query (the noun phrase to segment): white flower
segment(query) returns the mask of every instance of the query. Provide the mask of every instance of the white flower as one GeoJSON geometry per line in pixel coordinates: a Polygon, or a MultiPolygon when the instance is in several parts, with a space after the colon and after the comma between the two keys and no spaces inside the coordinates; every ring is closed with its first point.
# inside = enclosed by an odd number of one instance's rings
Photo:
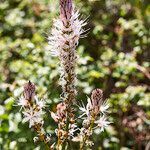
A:
{"type": "Polygon", "coordinates": [[[20,97],[17,104],[19,106],[21,106],[21,109],[28,105],[28,101],[23,97],[20,97]]]}
{"type": "Polygon", "coordinates": [[[79,107],[79,110],[82,111],[82,115],[79,116],[79,118],[81,118],[86,115],[87,116],[89,117],[90,113],[91,105],[91,101],[89,97],[87,97],[87,100],[88,102],[86,106],[82,103],[82,106],[79,107]]]}
{"type": "Polygon", "coordinates": [[[37,96],[34,97],[37,105],[39,109],[41,109],[45,107],[46,102],[43,100],[39,100],[37,96]]]}
{"type": "Polygon", "coordinates": [[[104,102],[100,107],[100,112],[104,114],[107,112],[108,112],[109,104],[106,102],[104,102]]]}
{"type": "Polygon", "coordinates": [[[48,134],[46,136],[45,142],[46,140],[46,143],[50,142],[51,138],[51,136],[52,135],[48,134]]]}
{"type": "Polygon", "coordinates": [[[42,110],[36,111],[38,110],[33,110],[33,108],[31,107],[27,110],[26,110],[23,112],[24,116],[23,121],[21,122],[25,122],[29,121],[29,128],[30,128],[36,124],[44,122],[43,121],[42,117],[43,113],[42,110]]]}
{"type": "Polygon", "coordinates": [[[100,110],[103,114],[108,108],[108,107],[105,102],[103,106],[102,107],[103,97],[103,91],[100,89],[96,89],[92,91],[91,98],[88,98],[87,96],[87,103],[86,108],[83,104],[83,107],[79,107],[79,108],[83,113],[80,117],[84,116],[85,114],[87,117],[91,117],[90,115],[94,114],[96,118],[96,116],[100,113],[100,110]]]}
{"type": "Polygon", "coordinates": [[[68,133],[71,138],[74,138],[74,134],[78,129],[78,128],[76,124],[71,124],[70,126],[69,133],[68,133]]]}
{"type": "Polygon", "coordinates": [[[58,122],[59,118],[60,117],[56,116],[58,115],[53,112],[51,112],[51,117],[55,120],[53,121],[58,122]]]}
{"type": "Polygon", "coordinates": [[[98,124],[96,125],[102,129],[100,129],[102,133],[104,130],[111,122],[107,121],[107,119],[103,114],[103,116],[98,119],[100,120],[95,121],[95,124],[98,124]]]}
{"type": "Polygon", "coordinates": [[[34,143],[38,142],[39,138],[38,137],[34,137],[33,139],[34,143]]]}
{"type": "MultiPolygon", "coordinates": [[[[83,106],[78,108],[83,112],[82,115],[81,114],[79,118],[81,118],[85,115],[88,117],[90,117],[90,112],[93,108],[93,106],[90,98],[88,96],[87,99],[87,104],[85,108],[84,104],[81,105],[83,106]]],[[[99,112],[99,108],[97,111],[99,112]]],[[[98,107],[97,106],[97,108],[98,108],[98,107]]]]}

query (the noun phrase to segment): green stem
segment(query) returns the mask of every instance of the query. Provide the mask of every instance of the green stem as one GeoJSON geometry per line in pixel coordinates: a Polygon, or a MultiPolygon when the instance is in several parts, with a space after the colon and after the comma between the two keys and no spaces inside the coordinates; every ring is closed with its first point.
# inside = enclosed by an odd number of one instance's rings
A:
{"type": "MultiPolygon", "coordinates": [[[[68,135],[68,129],[69,129],[69,115],[68,116],[69,112],[68,111],[66,112],[67,120],[66,120],[66,128],[65,131],[67,132],[68,135]]],[[[63,142],[63,144],[62,144],[62,150],[65,150],[66,149],[67,141],[66,140],[68,139],[66,138],[65,141],[63,142]]],[[[67,137],[69,136],[67,135],[67,137]]],[[[68,110],[68,109],[67,109],[68,110]]]]}
{"type": "Polygon", "coordinates": [[[45,144],[46,150],[51,150],[50,145],[46,142],[45,135],[42,135],[44,134],[40,131],[42,130],[40,126],[38,125],[36,125],[33,127],[34,129],[37,133],[41,142],[43,142],[45,144]]]}
{"type": "MultiPolygon", "coordinates": [[[[86,145],[86,141],[89,140],[90,136],[88,136],[85,134],[83,138],[83,140],[80,144],[80,150],[84,150],[84,148],[86,145]]],[[[93,117],[90,122],[91,122],[89,128],[88,129],[90,133],[92,131],[95,119],[94,117],[93,117]]]]}

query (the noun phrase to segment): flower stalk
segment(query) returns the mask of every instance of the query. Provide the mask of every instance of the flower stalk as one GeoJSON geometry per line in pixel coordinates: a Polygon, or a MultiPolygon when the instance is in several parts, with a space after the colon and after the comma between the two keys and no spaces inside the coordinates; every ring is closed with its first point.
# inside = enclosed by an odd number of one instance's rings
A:
{"type": "MultiPolygon", "coordinates": [[[[82,28],[86,23],[84,23],[84,21],[78,19],[79,14],[75,11],[73,7],[72,0],[60,0],[60,18],[54,21],[54,27],[51,34],[48,39],[49,39],[49,43],[52,48],[52,54],[59,57],[60,63],[60,68],[61,72],[60,79],[60,84],[62,88],[62,92],[61,97],[62,101],[64,102],[66,106],[65,113],[66,113],[65,117],[65,127],[63,127],[63,132],[64,132],[66,136],[64,137],[62,142],[61,143],[63,146],[62,150],[63,149],[66,142],[69,137],[69,127],[73,124],[74,120],[73,109],[73,105],[75,104],[76,98],[76,91],[75,87],[76,77],[75,69],[77,57],[76,54],[76,46],[78,45],[78,41],[84,31],[82,28]]],[[[58,125],[58,127],[61,127],[57,129],[62,131],[62,126],[58,125]]],[[[58,141],[60,141],[59,137],[58,135],[58,141]]],[[[59,142],[58,145],[60,145],[59,142]]]]}
{"type": "Polygon", "coordinates": [[[84,114],[80,117],[85,120],[83,122],[83,127],[81,128],[80,133],[78,136],[79,139],[81,139],[80,142],[80,150],[84,150],[84,147],[90,147],[94,144],[93,143],[90,139],[90,138],[93,133],[93,129],[97,128],[97,127],[101,127],[101,131],[103,131],[104,128],[107,127],[108,124],[110,124],[110,122],[106,121],[106,117],[104,120],[104,115],[102,117],[102,114],[105,114],[106,111],[108,107],[104,102],[103,104],[103,91],[100,89],[96,89],[92,91],[91,98],[88,98],[88,102],[86,107],[80,107],[80,111],[81,109],[83,113],[84,114]],[[103,107],[103,112],[101,111],[102,109],[103,107]],[[104,108],[105,106],[105,110],[104,108]],[[85,118],[84,116],[85,114],[85,118]],[[95,125],[96,123],[96,126],[95,125]]]}
{"type": "Polygon", "coordinates": [[[43,117],[44,112],[43,110],[45,106],[45,102],[43,100],[39,100],[36,95],[35,92],[35,84],[29,81],[29,82],[24,85],[23,97],[20,98],[18,104],[23,110],[23,116],[24,114],[23,122],[29,122],[29,128],[33,128],[36,133],[37,133],[37,137],[34,138],[34,141],[37,142],[39,141],[44,142],[48,150],[52,149],[50,145],[50,139],[51,141],[50,135],[46,134],[43,127],[44,122],[43,117]]]}
{"type": "Polygon", "coordinates": [[[77,123],[74,113],[74,105],[76,105],[76,93],[77,95],[76,86],[76,63],[77,59],[76,48],[79,42],[79,39],[85,35],[83,35],[86,31],[82,28],[87,24],[85,20],[79,20],[79,12],[74,9],[73,5],[72,0],[60,0],[60,17],[57,19],[55,19],[51,33],[48,38],[50,47],[51,47],[51,52],[53,56],[57,56],[60,62],[60,84],[62,89],[62,93],[60,97],[61,102],[57,104],[56,112],[51,112],[51,116],[57,124],[57,128],[55,131],[57,137],[56,145],[55,143],[51,145],[52,138],[46,133],[43,126],[44,124],[43,114],[44,116],[45,101],[38,99],[35,93],[35,85],[29,81],[24,87],[23,97],[20,98],[18,104],[23,110],[23,116],[24,114],[23,122],[29,122],[29,128],[33,128],[37,133],[37,137],[33,138],[35,142],[40,141],[44,142],[46,146],[49,150],[53,149],[54,147],[58,150],[62,150],[71,149],[71,142],[80,142],[80,150],[84,150],[84,148],[89,147],[93,145],[91,138],[94,129],[98,128],[102,131],[111,123],[107,120],[106,113],[109,106],[103,102],[103,93],[101,89],[96,89],[92,91],[91,98],[87,98],[87,105],[79,108],[82,112],[82,115],[78,117],[83,120],[82,126],[81,130],[77,125],[78,121],[77,123]]]}

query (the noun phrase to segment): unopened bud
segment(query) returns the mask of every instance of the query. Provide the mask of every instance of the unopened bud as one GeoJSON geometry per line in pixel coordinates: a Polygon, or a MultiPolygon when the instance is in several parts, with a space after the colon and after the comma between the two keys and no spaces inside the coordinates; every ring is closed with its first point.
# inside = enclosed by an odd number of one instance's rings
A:
{"type": "Polygon", "coordinates": [[[53,121],[58,122],[60,120],[66,119],[66,104],[62,102],[58,104],[56,109],[57,109],[56,113],[52,112],[51,113],[51,117],[55,120],[53,121]]]}
{"type": "Polygon", "coordinates": [[[71,18],[72,12],[72,0],[60,0],[60,17],[63,22],[63,24],[64,22],[66,26],[67,21],[71,18]]]}
{"type": "Polygon", "coordinates": [[[25,99],[30,101],[34,98],[35,94],[35,84],[29,81],[29,82],[24,85],[24,93],[23,94],[25,99]]]}
{"type": "Polygon", "coordinates": [[[96,112],[94,113],[98,113],[100,108],[101,103],[102,105],[103,97],[103,91],[100,89],[96,89],[92,91],[91,99],[92,109],[96,112]]]}
{"type": "Polygon", "coordinates": [[[63,103],[59,103],[57,106],[57,114],[59,118],[64,119],[62,118],[66,117],[66,104],[62,102],[63,103]]]}

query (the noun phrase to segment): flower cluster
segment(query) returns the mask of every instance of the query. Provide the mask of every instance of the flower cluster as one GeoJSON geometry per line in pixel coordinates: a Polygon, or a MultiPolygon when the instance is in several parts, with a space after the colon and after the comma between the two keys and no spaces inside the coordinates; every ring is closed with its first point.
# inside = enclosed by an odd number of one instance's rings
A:
{"type": "Polygon", "coordinates": [[[80,20],[78,19],[80,15],[78,11],[75,12],[74,8],[72,6],[72,0],[60,0],[60,6],[61,4],[60,11],[60,18],[54,20],[53,29],[51,30],[51,34],[48,38],[49,42],[49,44],[51,47],[51,51],[54,56],[61,56],[61,53],[70,51],[75,49],[78,44],[79,38],[84,36],[84,33],[87,31],[82,28],[87,24],[86,21],[87,20],[80,20]]]}
{"type": "Polygon", "coordinates": [[[23,95],[18,101],[18,106],[21,106],[21,109],[23,109],[22,114],[23,112],[23,118],[22,122],[29,122],[29,128],[33,128],[38,134],[38,138],[37,136],[36,139],[41,140],[47,143],[50,141],[50,137],[49,136],[45,134],[43,127],[44,122],[43,118],[45,105],[45,101],[43,100],[39,100],[36,95],[35,92],[35,87],[34,83],[33,83],[29,81],[29,82],[24,85],[24,88],[23,95]]]}
{"type": "Polygon", "coordinates": [[[50,47],[51,47],[51,51],[52,55],[57,56],[59,57],[60,61],[60,74],[61,72],[60,79],[60,85],[62,86],[63,94],[63,99],[65,99],[67,103],[71,102],[74,102],[76,93],[75,86],[76,77],[75,70],[76,60],[77,58],[75,49],[78,44],[79,38],[82,37],[85,31],[82,27],[86,25],[86,21],[80,20],[78,19],[79,15],[78,10],[76,13],[72,5],[72,0],[60,0],[60,18],[54,20],[53,28],[51,32],[51,34],[48,38],[50,47]]]}
{"type": "Polygon", "coordinates": [[[80,131],[79,138],[78,138],[81,142],[82,140],[81,148],[81,150],[85,143],[90,146],[93,144],[89,139],[92,134],[93,129],[100,128],[100,131],[104,131],[104,130],[110,123],[111,122],[107,121],[106,113],[109,106],[106,102],[103,102],[103,93],[101,89],[94,89],[92,93],[91,98],[88,98],[88,102],[86,106],[79,107],[79,108],[82,112],[82,115],[79,117],[84,120],[83,122],[83,126],[80,131]]]}
{"type": "Polygon", "coordinates": [[[43,119],[43,113],[44,115],[43,109],[45,106],[45,101],[41,100],[38,99],[35,94],[35,85],[29,81],[28,83],[24,85],[24,91],[23,96],[19,99],[18,104],[22,109],[23,107],[23,116],[24,114],[23,122],[27,122],[28,120],[29,124],[29,128],[30,128],[38,124],[40,124],[42,127],[44,122],[43,119]]]}

